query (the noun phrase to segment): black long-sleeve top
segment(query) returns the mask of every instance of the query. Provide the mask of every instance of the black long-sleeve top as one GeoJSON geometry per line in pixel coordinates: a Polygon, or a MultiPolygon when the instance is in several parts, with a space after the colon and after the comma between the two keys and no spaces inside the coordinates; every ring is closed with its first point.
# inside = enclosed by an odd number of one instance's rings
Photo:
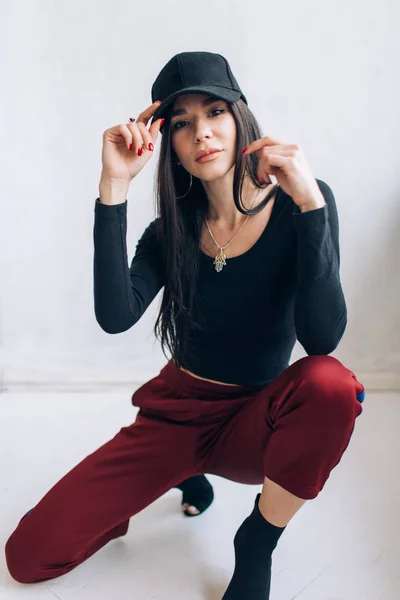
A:
{"type": "MultiPolygon", "coordinates": [[[[197,286],[197,306],[206,324],[202,331],[191,333],[183,367],[202,377],[218,381],[262,388],[287,368],[296,338],[309,355],[327,355],[335,350],[344,333],[347,322],[347,311],[339,273],[340,262],[338,213],[332,189],[323,180],[315,179],[327,203],[323,207],[302,213],[292,199],[279,187],[268,224],[255,244],[247,252],[229,259],[220,272],[215,271],[214,259],[200,250],[200,265],[197,286]]],[[[95,202],[94,239],[94,303],[96,320],[105,332],[113,334],[128,330],[139,320],[164,284],[161,252],[156,240],[155,221],[150,222],[136,245],[136,250],[129,268],[126,243],[127,223],[127,202],[115,205],[101,204],[98,197],[95,202]]]]}

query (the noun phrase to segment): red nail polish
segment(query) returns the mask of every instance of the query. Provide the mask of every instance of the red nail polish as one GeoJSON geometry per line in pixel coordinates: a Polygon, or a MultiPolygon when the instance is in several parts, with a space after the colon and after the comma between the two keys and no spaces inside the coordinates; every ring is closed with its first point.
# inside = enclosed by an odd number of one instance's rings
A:
{"type": "Polygon", "coordinates": [[[149,143],[148,147],[150,151],[153,151],[154,149],[154,147],[152,143],[149,143]]]}
{"type": "Polygon", "coordinates": [[[129,147],[129,150],[132,151],[133,145],[133,143],[131,143],[129,147]]]}
{"type": "Polygon", "coordinates": [[[248,147],[245,147],[241,152],[241,154],[244,154],[248,147]]]}
{"type": "Polygon", "coordinates": [[[138,155],[141,156],[142,154],[142,150],[141,146],[138,150],[138,155]]]}
{"type": "Polygon", "coordinates": [[[163,118],[160,123],[160,129],[163,125],[165,120],[165,118],[163,118]]]}

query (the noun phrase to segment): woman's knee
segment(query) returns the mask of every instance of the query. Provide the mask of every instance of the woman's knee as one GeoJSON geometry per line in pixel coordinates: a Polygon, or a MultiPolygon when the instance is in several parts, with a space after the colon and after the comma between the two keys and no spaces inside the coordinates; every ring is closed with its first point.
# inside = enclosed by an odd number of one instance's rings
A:
{"type": "Polygon", "coordinates": [[[36,553],[35,552],[30,541],[26,539],[22,540],[17,529],[6,542],[5,551],[6,562],[9,573],[13,579],[20,583],[34,583],[41,580],[39,573],[40,569],[37,563],[36,553]]]}
{"type": "Polygon", "coordinates": [[[349,370],[337,359],[328,355],[309,355],[298,360],[292,365],[296,370],[298,376],[311,380],[330,379],[345,374],[349,370]]]}
{"type": "Polygon", "coordinates": [[[354,374],[348,369],[338,360],[332,356],[320,355],[313,355],[302,358],[297,363],[298,372],[297,370],[298,386],[307,392],[307,402],[322,406],[324,410],[335,411],[345,415],[347,414],[350,419],[361,412],[361,407],[356,397],[357,393],[357,387],[362,388],[362,385],[356,381],[354,374]]]}
{"type": "Polygon", "coordinates": [[[18,525],[7,541],[5,547],[5,554],[8,571],[13,578],[20,583],[33,583],[57,577],[59,573],[58,572],[62,567],[63,559],[57,550],[56,527],[41,528],[40,522],[35,521],[34,516],[27,516],[29,512],[23,516],[18,525]]]}

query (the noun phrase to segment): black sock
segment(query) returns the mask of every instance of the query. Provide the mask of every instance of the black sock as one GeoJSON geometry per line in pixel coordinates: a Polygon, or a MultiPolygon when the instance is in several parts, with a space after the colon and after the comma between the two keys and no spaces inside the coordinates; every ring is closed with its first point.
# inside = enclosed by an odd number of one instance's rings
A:
{"type": "Polygon", "coordinates": [[[264,518],[258,507],[258,502],[261,494],[257,494],[253,511],[245,520],[239,528],[234,538],[235,558],[235,569],[230,583],[224,595],[222,600],[268,600],[270,591],[272,555],[280,537],[286,527],[276,527],[264,518]]]}
{"type": "MultiPolygon", "coordinates": [[[[187,479],[175,487],[179,489],[183,492],[182,501],[182,505],[186,503],[190,506],[194,506],[201,513],[205,511],[211,504],[214,498],[213,487],[204,475],[198,475],[187,479]]],[[[186,516],[197,516],[190,513],[185,512],[186,516]]]]}

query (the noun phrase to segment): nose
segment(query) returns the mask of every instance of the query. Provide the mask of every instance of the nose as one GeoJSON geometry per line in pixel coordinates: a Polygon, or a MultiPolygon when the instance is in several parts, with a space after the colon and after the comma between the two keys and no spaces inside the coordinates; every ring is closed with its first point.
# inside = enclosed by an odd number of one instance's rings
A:
{"type": "Polygon", "coordinates": [[[209,127],[205,122],[200,119],[198,120],[197,120],[194,127],[195,137],[196,141],[200,141],[207,138],[211,137],[211,131],[209,127]]]}
{"type": "Polygon", "coordinates": [[[211,137],[210,133],[204,133],[196,135],[196,141],[200,142],[201,140],[206,139],[210,137],[211,137]]]}

